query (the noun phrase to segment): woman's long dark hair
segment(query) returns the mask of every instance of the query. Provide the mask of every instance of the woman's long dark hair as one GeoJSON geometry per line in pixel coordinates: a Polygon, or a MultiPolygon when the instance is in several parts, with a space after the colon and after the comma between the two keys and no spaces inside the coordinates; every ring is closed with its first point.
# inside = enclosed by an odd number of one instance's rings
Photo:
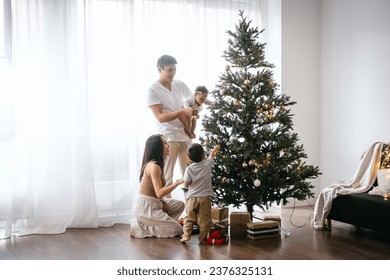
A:
{"type": "Polygon", "coordinates": [[[164,166],[164,158],[163,154],[164,148],[164,144],[160,134],[156,134],[149,137],[146,142],[143,157],[142,163],[141,167],[139,180],[141,181],[145,167],[148,162],[153,160],[157,162],[163,172],[164,166]]]}

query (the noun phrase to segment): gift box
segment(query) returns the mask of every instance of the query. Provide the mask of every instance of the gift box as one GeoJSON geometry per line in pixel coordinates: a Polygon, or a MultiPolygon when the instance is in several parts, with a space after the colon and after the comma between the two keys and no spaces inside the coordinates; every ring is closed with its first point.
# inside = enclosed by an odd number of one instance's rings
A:
{"type": "Polygon", "coordinates": [[[247,229],[245,225],[231,225],[230,228],[230,235],[233,236],[245,236],[247,233],[247,229]]]}
{"type": "Polygon", "coordinates": [[[214,208],[214,206],[211,210],[211,216],[213,223],[220,225],[226,226],[228,225],[229,213],[229,208],[225,207],[219,208],[214,208]]]}
{"type": "Polygon", "coordinates": [[[248,212],[232,212],[230,215],[230,234],[233,236],[245,236],[247,233],[247,225],[250,221],[250,213],[248,212]]]}
{"type": "Polygon", "coordinates": [[[269,232],[258,234],[247,234],[247,238],[251,240],[258,240],[272,238],[280,238],[280,236],[279,232],[275,231],[276,232],[269,232]]]}
{"type": "Polygon", "coordinates": [[[246,228],[247,223],[251,222],[250,221],[250,213],[248,212],[232,212],[230,215],[230,225],[244,225],[246,228]]]}
{"type": "Polygon", "coordinates": [[[275,237],[279,237],[280,236],[279,229],[279,221],[268,220],[267,221],[253,222],[247,223],[247,238],[252,240],[256,240],[275,237]]]}
{"type": "Polygon", "coordinates": [[[278,222],[280,227],[281,227],[281,217],[279,216],[274,215],[276,216],[274,216],[270,215],[268,216],[264,216],[263,219],[265,221],[274,221],[278,222]]]}
{"type": "Polygon", "coordinates": [[[278,221],[268,220],[266,221],[253,222],[247,223],[247,229],[250,230],[255,231],[259,231],[263,230],[279,228],[279,223],[278,221]]]}

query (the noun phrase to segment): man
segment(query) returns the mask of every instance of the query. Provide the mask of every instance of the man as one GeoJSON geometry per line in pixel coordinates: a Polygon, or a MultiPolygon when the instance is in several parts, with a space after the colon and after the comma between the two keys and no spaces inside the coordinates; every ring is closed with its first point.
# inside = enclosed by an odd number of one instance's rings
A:
{"type": "Polygon", "coordinates": [[[164,166],[164,173],[166,181],[166,185],[172,184],[173,173],[177,159],[179,159],[181,174],[184,174],[185,169],[189,161],[187,150],[192,141],[184,130],[184,126],[178,117],[185,115],[191,116],[193,109],[190,107],[183,108],[182,101],[192,95],[192,93],[185,83],[179,80],[175,79],[177,61],[174,57],[167,55],[162,55],[157,62],[157,69],[159,73],[159,79],[149,87],[147,98],[147,104],[151,109],[156,119],[159,133],[165,136],[170,148],[168,157],[166,158],[164,166]]]}

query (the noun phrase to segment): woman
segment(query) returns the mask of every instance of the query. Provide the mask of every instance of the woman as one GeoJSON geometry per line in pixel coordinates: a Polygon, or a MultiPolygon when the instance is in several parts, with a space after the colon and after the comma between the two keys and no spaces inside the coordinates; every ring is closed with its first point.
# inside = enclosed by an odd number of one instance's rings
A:
{"type": "Polygon", "coordinates": [[[183,232],[182,226],[177,222],[185,207],[184,202],[175,199],[163,197],[169,194],[178,186],[183,183],[183,179],[180,179],[170,185],[165,186],[164,169],[164,158],[169,155],[169,147],[165,139],[162,135],[152,135],[146,141],[142,164],[140,174],[140,190],[134,201],[133,207],[133,211],[135,218],[130,221],[130,236],[135,238],[156,237],[171,237],[180,236],[183,232]]]}

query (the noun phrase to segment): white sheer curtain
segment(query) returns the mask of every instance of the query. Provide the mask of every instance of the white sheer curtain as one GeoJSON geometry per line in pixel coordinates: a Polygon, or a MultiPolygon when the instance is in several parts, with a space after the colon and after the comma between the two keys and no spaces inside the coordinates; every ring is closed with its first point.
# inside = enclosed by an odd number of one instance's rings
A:
{"type": "Polygon", "coordinates": [[[238,9],[245,10],[247,15],[256,25],[261,26],[259,1],[251,0],[241,1],[215,0],[211,1],[103,0],[2,0],[11,2],[12,40],[5,43],[12,46],[11,66],[0,68],[0,238],[37,233],[60,233],[71,227],[87,227],[110,226],[119,222],[127,223],[131,215],[131,203],[134,195],[138,190],[138,177],[144,142],[149,135],[155,132],[152,115],[145,105],[145,96],[148,86],[157,78],[156,61],[161,54],[171,54],[177,58],[178,78],[186,82],[191,89],[200,84],[212,89],[225,65],[221,55],[226,46],[226,30],[233,28],[238,19],[238,9]]]}

